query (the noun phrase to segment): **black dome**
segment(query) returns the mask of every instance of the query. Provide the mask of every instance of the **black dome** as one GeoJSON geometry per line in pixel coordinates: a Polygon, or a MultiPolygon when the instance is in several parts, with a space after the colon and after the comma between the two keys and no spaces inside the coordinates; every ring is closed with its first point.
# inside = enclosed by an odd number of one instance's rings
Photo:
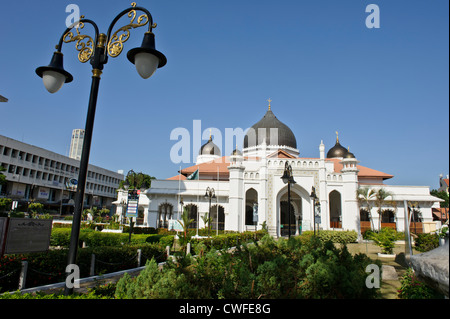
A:
{"type": "Polygon", "coordinates": [[[336,142],[335,146],[330,149],[327,154],[327,158],[339,158],[337,157],[343,158],[347,156],[348,155],[353,155],[353,157],[355,156],[351,153],[349,153],[349,151],[339,143],[338,131],[337,133],[336,131],[336,142]]]}
{"type": "Polygon", "coordinates": [[[238,149],[235,149],[231,154],[231,156],[242,156],[242,152],[238,149]]]}
{"type": "Polygon", "coordinates": [[[296,138],[290,128],[280,121],[277,118],[270,109],[269,109],[261,120],[252,126],[247,133],[244,138],[244,148],[260,145],[263,141],[264,137],[264,132],[265,130],[265,139],[267,145],[283,145],[288,146],[293,148],[297,148],[296,138]],[[270,134],[271,136],[271,129],[278,129],[278,141],[271,141],[270,134]],[[263,136],[259,136],[259,129],[264,129],[261,133],[263,136]]]}
{"type": "Polygon", "coordinates": [[[221,152],[218,146],[213,143],[212,140],[212,139],[211,135],[208,141],[208,142],[203,145],[200,150],[199,155],[214,155],[221,156],[221,152]]]}
{"type": "Polygon", "coordinates": [[[351,152],[350,152],[348,148],[346,155],[345,154],[344,158],[355,158],[355,155],[351,152]]]}

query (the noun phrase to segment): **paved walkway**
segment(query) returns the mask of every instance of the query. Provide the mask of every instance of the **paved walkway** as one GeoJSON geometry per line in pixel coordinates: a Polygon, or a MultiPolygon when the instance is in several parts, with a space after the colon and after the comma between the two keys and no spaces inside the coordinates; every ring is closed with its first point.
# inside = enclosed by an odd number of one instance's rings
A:
{"type": "MultiPolygon", "coordinates": [[[[394,248],[395,258],[382,258],[377,255],[381,252],[381,248],[370,242],[368,243],[353,243],[347,245],[349,252],[353,254],[359,253],[363,253],[373,260],[380,260],[383,265],[381,291],[381,295],[383,299],[398,299],[397,294],[397,290],[401,287],[400,280],[408,268],[405,258],[405,244],[397,244],[394,248]]],[[[413,249],[413,254],[416,254],[420,253],[413,249]]]]}

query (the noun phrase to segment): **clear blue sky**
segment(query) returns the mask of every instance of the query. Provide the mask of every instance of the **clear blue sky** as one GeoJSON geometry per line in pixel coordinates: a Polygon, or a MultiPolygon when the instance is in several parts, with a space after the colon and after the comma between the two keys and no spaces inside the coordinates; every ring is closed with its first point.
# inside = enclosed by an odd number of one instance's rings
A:
{"type": "MultiPolygon", "coordinates": [[[[103,72],[99,94],[90,162],[112,170],[141,171],[159,178],[175,176],[180,164],[171,163],[170,150],[176,142],[170,140],[170,131],[181,126],[192,132],[193,120],[202,120],[202,129],[248,128],[259,120],[267,110],[267,98],[272,98],[272,109],[277,117],[291,128],[295,136],[302,157],[318,157],[320,140],[324,141],[327,150],[335,144],[335,131],[339,131],[340,143],[350,148],[362,165],[395,175],[389,184],[408,185],[426,185],[438,189],[439,173],[448,174],[449,166],[449,2],[445,0],[426,1],[386,0],[309,0],[301,1],[231,0],[223,1],[201,0],[137,1],[138,5],[148,8],[158,25],[155,31],[157,48],[167,56],[168,64],[149,79],[143,81],[126,58],[126,51],[140,45],[145,28],[134,29],[122,55],[115,59],[110,58],[103,72]],[[380,7],[381,29],[367,29],[365,6],[373,2],[380,7]]],[[[35,73],[35,67],[48,64],[58,40],[65,28],[66,6],[71,3],[77,4],[86,18],[95,20],[104,34],[115,15],[130,5],[130,1],[25,1],[19,3],[3,1],[0,6],[0,36],[2,40],[0,66],[0,94],[8,98],[10,102],[0,104],[0,134],[67,155],[72,129],[84,128],[91,80],[91,66],[78,62],[74,43],[63,44],[64,68],[73,74],[74,80],[55,94],[49,94],[35,73]]],[[[93,30],[87,24],[84,31],[93,35],[93,30]]],[[[124,17],[117,27],[127,24],[128,20],[124,17]]]]}

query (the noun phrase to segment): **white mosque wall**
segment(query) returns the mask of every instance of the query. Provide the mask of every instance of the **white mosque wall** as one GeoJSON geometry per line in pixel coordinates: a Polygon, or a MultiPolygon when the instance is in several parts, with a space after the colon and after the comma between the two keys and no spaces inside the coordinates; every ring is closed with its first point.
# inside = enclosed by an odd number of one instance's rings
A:
{"type": "MultiPolygon", "coordinates": [[[[258,207],[258,218],[257,229],[261,229],[261,225],[265,220],[270,233],[274,236],[281,236],[280,200],[287,194],[287,186],[281,179],[286,160],[292,167],[296,184],[291,187],[294,209],[297,214],[301,210],[302,231],[313,230],[314,211],[310,194],[314,185],[321,207],[321,220],[320,229],[333,229],[330,220],[330,193],[337,192],[340,196],[340,207],[337,208],[340,214],[341,230],[359,230],[359,208],[356,199],[356,190],[359,184],[356,171],[336,173],[331,168],[328,162],[322,159],[290,159],[268,158],[260,161],[246,161],[241,164],[230,167],[230,181],[204,180],[152,180],[152,187],[141,194],[139,202],[139,207],[144,209],[144,226],[157,227],[159,207],[164,204],[172,205],[173,218],[179,218],[181,211],[180,197],[183,198],[184,205],[197,205],[200,217],[209,212],[209,200],[204,197],[207,187],[214,188],[216,196],[212,201],[211,206],[218,205],[224,207],[225,221],[225,229],[236,231],[255,230],[254,226],[246,224],[246,204],[252,204],[246,197],[249,190],[256,192],[258,207]]],[[[360,185],[376,189],[381,187],[394,194],[397,230],[404,231],[405,217],[404,201],[419,204],[424,222],[432,222],[432,207],[438,207],[439,199],[430,195],[428,186],[406,186],[370,184],[360,185]]],[[[123,214],[126,209],[127,193],[119,190],[117,201],[117,214],[123,214]]],[[[379,226],[379,217],[375,206],[371,211],[375,228],[379,226]]],[[[199,228],[204,227],[203,221],[199,217],[199,228]]],[[[393,208],[388,203],[382,209],[393,208]]]]}

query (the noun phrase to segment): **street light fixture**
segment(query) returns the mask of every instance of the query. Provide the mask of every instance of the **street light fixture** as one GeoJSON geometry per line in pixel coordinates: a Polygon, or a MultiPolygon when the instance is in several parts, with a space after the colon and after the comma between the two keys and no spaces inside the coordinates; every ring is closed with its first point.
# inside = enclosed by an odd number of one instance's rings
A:
{"type": "Polygon", "coordinates": [[[293,174],[291,165],[286,161],[285,163],[285,167],[283,175],[281,178],[284,183],[289,185],[288,186],[288,220],[289,224],[288,231],[288,238],[291,238],[291,188],[290,190],[291,184],[296,184],[296,183],[293,177],[293,174]]]}
{"type": "MultiPolygon", "coordinates": [[[[149,11],[143,7],[139,7],[133,2],[130,8],[124,10],[116,16],[110,25],[106,34],[100,32],[95,22],[81,16],[79,21],[77,21],[64,31],[57,46],[49,65],[37,68],[35,73],[43,79],[44,85],[50,93],[56,93],[64,84],[73,81],[73,76],[63,68],[63,55],[61,51],[62,43],[76,42],[76,48],[79,52],[78,57],[79,61],[83,63],[90,61],[93,74],[86,122],[85,135],[80,163],[78,182],[68,258],[68,265],[76,264],[76,259],[83,201],[87,176],[89,158],[100,79],[104,65],[108,62],[108,56],[115,58],[120,55],[123,49],[123,43],[130,38],[130,29],[144,26],[148,24],[148,30],[144,36],[144,40],[141,47],[133,49],[128,52],[128,59],[135,64],[139,74],[144,78],[150,77],[156,69],[164,66],[168,60],[163,54],[155,49],[154,36],[152,29],[156,27],[149,11]],[[117,21],[126,14],[131,20],[128,24],[120,28],[112,34],[113,29],[117,21]],[[92,25],[95,31],[95,39],[87,35],[80,34],[80,30],[84,28],[85,23],[92,25]],[[143,11],[141,15],[137,17],[137,11],[143,11]],[[76,33],[71,31],[75,28],[76,33]]],[[[66,283],[65,295],[73,293],[73,288],[68,288],[66,283]]],[[[72,273],[65,272],[67,277],[72,273]]]]}
{"type": "Polygon", "coordinates": [[[313,207],[314,217],[313,215],[314,221],[313,219],[314,225],[314,237],[316,234],[316,218],[318,214],[317,215],[316,209],[320,211],[320,203],[315,201],[319,200],[318,199],[318,197],[317,197],[315,188],[313,185],[312,190],[310,196],[310,197],[313,202],[313,207]]]}

